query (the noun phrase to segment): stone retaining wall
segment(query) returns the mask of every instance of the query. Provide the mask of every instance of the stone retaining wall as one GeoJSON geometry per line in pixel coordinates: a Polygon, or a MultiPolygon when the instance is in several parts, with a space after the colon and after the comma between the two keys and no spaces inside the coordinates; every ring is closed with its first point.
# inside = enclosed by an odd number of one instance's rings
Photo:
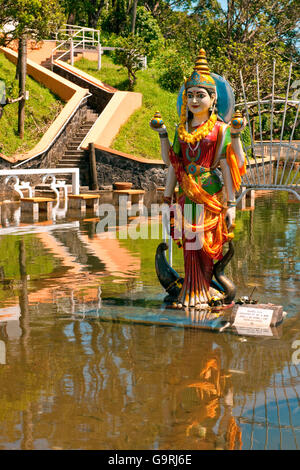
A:
{"type": "Polygon", "coordinates": [[[148,160],[134,157],[111,149],[98,146],[95,146],[96,162],[98,181],[100,189],[113,184],[114,182],[121,181],[133,182],[133,189],[153,190],[156,186],[164,186],[166,181],[167,167],[162,161],[148,160]]]}
{"type": "Polygon", "coordinates": [[[114,90],[110,93],[101,88],[94,84],[85,80],[81,77],[63,67],[53,64],[53,71],[64,78],[77,85],[84,88],[87,88],[92,95],[88,100],[88,105],[92,107],[96,111],[100,114],[111,99],[114,93],[114,90]]]}
{"type": "Polygon", "coordinates": [[[86,100],[81,105],[76,112],[72,117],[64,129],[61,133],[57,138],[55,142],[47,152],[41,158],[37,158],[36,161],[34,159],[26,164],[21,166],[24,168],[51,168],[56,167],[56,165],[62,157],[66,150],[68,142],[72,141],[72,139],[76,134],[78,130],[86,119],[87,110],[88,108],[86,100]]]}

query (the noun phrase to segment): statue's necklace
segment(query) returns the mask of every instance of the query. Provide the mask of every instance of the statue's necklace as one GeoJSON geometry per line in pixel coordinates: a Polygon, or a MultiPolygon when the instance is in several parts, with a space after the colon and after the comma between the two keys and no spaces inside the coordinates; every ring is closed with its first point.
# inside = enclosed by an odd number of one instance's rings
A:
{"type": "Polygon", "coordinates": [[[185,128],[185,123],[182,119],[178,129],[178,134],[180,139],[189,144],[195,145],[194,144],[198,142],[199,142],[204,138],[212,131],[217,120],[217,118],[216,114],[212,114],[208,120],[202,125],[193,133],[189,133],[185,128]]]}
{"type": "Polygon", "coordinates": [[[189,162],[190,162],[188,166],[188,173],[192,174],[193,175],[196,173],[197,169],[196,163],[197,163],[201,155],[200,140],[199,140],[194,147],[189,143],[187,143],[186,150],[186,157],[189,162]]]}

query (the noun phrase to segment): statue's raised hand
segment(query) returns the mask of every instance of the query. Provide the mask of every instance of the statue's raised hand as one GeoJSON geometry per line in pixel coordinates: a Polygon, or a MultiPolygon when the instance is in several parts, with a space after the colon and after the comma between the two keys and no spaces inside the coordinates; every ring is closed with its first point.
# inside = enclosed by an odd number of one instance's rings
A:
{"type": "Polygon", "coordinates": [[[159,134],[163,134],[167,132],[166,126],[165,125],[159,112],[157,111],[152,118],[149,123],[151,129],[159,133],[159,134]]]}
{"type": "Polygon", "coordinates": [[[239,134],[244,129],[246,125],[246,121],[245,117],[243,117],[240,111],[236,111],[233,116],[231,122],[230,127],[230,131],[232,135],[239,134]]]}

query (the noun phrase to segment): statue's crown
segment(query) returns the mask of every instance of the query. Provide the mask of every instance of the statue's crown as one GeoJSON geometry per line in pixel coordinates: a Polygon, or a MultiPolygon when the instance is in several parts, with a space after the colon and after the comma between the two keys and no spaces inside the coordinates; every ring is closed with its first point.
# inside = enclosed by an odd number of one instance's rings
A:
{"type": "Polygon", "coordinates": [[[207,61],[206,56],[205,50],[201,48],[197,57],[195,63],[194,69],[191,75],[188,79],[185,79],[185,88],[186,90],[191,87],[196,86],[200,86],[205,88],[216,89],[215,82],[210,73],[207,61]]]}

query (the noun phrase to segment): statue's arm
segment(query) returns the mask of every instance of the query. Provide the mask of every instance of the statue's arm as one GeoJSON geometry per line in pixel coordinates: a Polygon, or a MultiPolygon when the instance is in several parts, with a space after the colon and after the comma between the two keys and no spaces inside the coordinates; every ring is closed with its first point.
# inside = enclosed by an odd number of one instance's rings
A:
{"type": "Polygon", "coordinates": [[[228,208],[226,214],[226,219],[228,228],[230,228],[235,221],[236,213],[236,205],[235,200],[236,202],[235,190],[233,184],[230,168],[225,158],[220,159],[220,166],[222,173],[223,177],[226,196],[226,200],[228,208]]]}
{"type": "Polygon", "coordinates": [[[219,165],[220,159],[224,157],[224,148],[226,148],[228,137],[229,132],[228,131],[228,125],[223,123],[220,127],[217,142],[216,150],[214,158],[212,165],[212,168],[216,168],[219,165]]]}
{"type": "Polygon", "coordinates": [[[226,197],[226,204],[228,207],[226,214],[226,218],[227,224],[230,229],[235,220],[236,212],[235,199],[236,201],[235,190],[232,179],[231,171],[226,159],[226,150],[227,146],[231,141],[230,128],[227,124],[223,124],[220,128],[217,145],[215,158],[213,166],[215,169],[218,165],[220,166],[224,182],[225,193],[226,197]]]}
{"type": "Polygon", "coordinates": [[[172,165],[170,165],[168,169],[168,170],[165,189],[164,194],[164,198],[165,202],[167,202],[171,203],[172,196],[174,192],[177,182],[177,180],[174,169],[172,165]]]}
{"type": "Polygon", "coordinates": [[[245,160],[245,155],[243,150],[242,143],[240,138],[240,134],[246,124],[245,119],[241,128],[239,129],[235,129],[224,123],[222,125],[219,132],[218,141],[215,155],[214,160],[212,167],[215,168],[217,167],[221,159],[225,157],[226,153],[226,148],[229,143],[231,143],[232,149],[236,157],[237,163],[239,168],[243,167],[245,160]]]}
{"type": "MultiPolygon", "coordinates": [[[[167,129],[165,125],[158,128],[154,128],[150,120],[150,126],[152,130],[158,132],[160,139],[161,151],[161,155],[164,162],[168,167],[165,189],[164,194],[164,202],[171,204],[172,198],[177,182],[177,180],[173,166],[172,166],[169,158],[169,154],[171,146],[168,136],[167,129]]],[[[177,153],[180,152],[180,148],[177,137],[177,133],[176,131],[174,141],[173,148],[177,153]]]]}
{"type": "Polygon", "coordinates": [[[170,144],[167,132],[164,134],[160,133],[159,135],[160,137],[161,151],[161,155],[164,162],[167,166],[170,166],[169,152],[171,144],[170,146],[170,144]]]}
{"type": "Polygon", "coordinates": [[[153,126],[151,120],[149,123],[151,129],[155,131],[159,134],[161,147],[161,155],[164,162],[168,167],[170,164],[169,156],[170,144],[168,136],[167,128],[166,128],[165,124],[158,128],[153,126]]]}
{"type": "Polygon", "coordinates": [[[240,168],[242,168],[244,164],[245,159],[245,155],[244,153],[240,136],[241,129],[237,130],[231,128],[230,133],[231,131],[231,142],[232,148],[236,157],[239,169],[240,168]]]}

